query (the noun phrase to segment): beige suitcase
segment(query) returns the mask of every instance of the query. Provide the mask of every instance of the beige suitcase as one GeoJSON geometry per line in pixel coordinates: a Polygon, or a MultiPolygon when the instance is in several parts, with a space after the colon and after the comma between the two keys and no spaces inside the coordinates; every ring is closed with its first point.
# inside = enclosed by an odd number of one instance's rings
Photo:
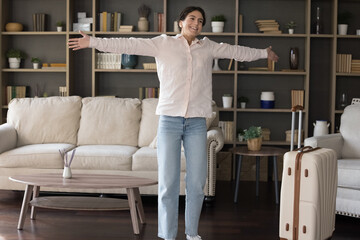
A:
{"type": "Polygon", "coordinates": [[[281,240],[317,240],[330,239],[334,230],[335,224],[335,206],[337,186],[337,158],[334,150],[323,148],[317,148],[305,147],[298,150],[287,152],[284,156],[283,172],[280,201],[280,213],[279,234],[281,240]]]}

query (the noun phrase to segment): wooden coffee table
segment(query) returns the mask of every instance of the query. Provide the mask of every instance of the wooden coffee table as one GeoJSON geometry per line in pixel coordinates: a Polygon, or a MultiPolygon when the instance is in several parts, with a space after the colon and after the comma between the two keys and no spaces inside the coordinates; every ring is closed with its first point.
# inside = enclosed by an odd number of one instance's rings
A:
{"type": "Polygon", "coordinates": [[[145,224],[145,217],[140,194],[138,187],[154,185],[158,182],[151,179],[130,176],[87,174],[73,174],[72,179],[64,179],[61,174],[38,174],[36,175],[21,175],[9,177],[10,180],[21,183],[26,184],[24,196],[17,229],[23,229],[24,223],[29,206],[31,206],[31,219],[35,219],[36,211],[36,207],[69,210],[92,210],[96,211],[117,210],[130,210],[134,234],[140,234],[138,216],[141,224],[145,224]],[[109,198],[87,197],[63,196],[39,197],[40,187],[48,187],[72,189],[101,189],[126,188],[128,200],[109,198]],[[30,201],[32,191],[33,193],[33,199],[30,201]]]}

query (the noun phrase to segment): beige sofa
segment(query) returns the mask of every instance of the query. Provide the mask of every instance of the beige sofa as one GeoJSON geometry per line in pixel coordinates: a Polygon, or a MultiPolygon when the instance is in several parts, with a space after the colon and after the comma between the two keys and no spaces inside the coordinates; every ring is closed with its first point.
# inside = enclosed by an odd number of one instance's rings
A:
{"type": "MultiPolygon", "coordinates": [[[[73,176],[79,173],[127,175],[157,179],[157,155],[155,146],[158,118],[155,112],[158,99],[128,99],[101,97],[83,98],[76,96],[66,97],[32,98],[15,99],[10,102],[7,118],[7,123],[0,125],[0,189],[23,190],[25,186],[9,180],[9,176],[24,174],[53,173],[62,173],[64,163],[59,153],[59,149],[70,151],[76,148],[76,153],[71,166],[73,176]]],[[[214,110],[212,119],[207,119],[208,129],[208,142],[207,146],[208,156],[208,172],[207,183],[204,191],[206,196],[215,196],[216,170],[216,153],[222,148],[224,141],[220,130],[217,126],[216,110],[214,110]]],[[[181,195],[185,195],[185,158],[182,152],[181,183],[181,195]]],[[[84,192],[93,191],[97,193],[125,193],[124,189],[108,190],[104,189],[94,190],[76,189],[76,192],[84,192]]],[[[140,189],[142,194],[157,194],[157,185],[140,189]]],[[[63,191],[65,189],[43,188],[47,191],[63,191]]],[[[70,189],[64,191],[75,191],[70,189]]]]}
{"type": "Polygon", "coordinates": [[[360,218],[360,149],[359,145],[360,141],[360,104],[354,104],[346,107],[341,117],[340,133],[318,136],[305,139],[305,145],[315,147],[323,147],[332,149],[336,151],[338,159],[338,183],[336,203],[336,213],[342,215],[350,216],[360,218]]]}

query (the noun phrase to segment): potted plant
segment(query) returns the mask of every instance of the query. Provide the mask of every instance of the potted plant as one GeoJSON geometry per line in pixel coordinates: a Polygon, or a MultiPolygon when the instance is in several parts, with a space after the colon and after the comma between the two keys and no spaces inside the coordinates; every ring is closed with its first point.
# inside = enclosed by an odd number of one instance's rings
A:
{"type": "Polygon", "coordinates": [[[349,22],[352,17],[352,13],[348,11],[343,11],[338,14],[338,34],[341,35],[346,35],[347,33],[348,26],[349,22]]]}
{"type": "Polygon", "coordinates": [[[232,94],[224,94],[222,98],[223,103],[223,107],[226,108],[231,108],[232,106],[233,97],[232,94]]]}
{"type": "Polygon", "coordinates": [[[35,69],[39,69],[39,65],[41,61],[40,59],[36,57],[32,57],[31,61],[33,64],[33,68],[35,69]]]}
{"type": "Polygon", "coordinates": [[[246,108],[246,103],[250,100],[248,98],[244,96],[240,96],[238,99],[238,102],[239,104],[242,109],[246,108]]]}
{"type": "Polygon", "coordinates": [[[288,29],[289,34],[293,34],[294,33],[294,29],[295,29],[297,25],[296,24],[294,21],[291,21],[286,24],[286,28],[288,29]]]}
{"type": "Polygon", "coordinates": [[[262,139],[262,131],[261,127],[252,126],[247,129],[244,130],[244,138],[247,142],[248,149],[251,151],[258,151],[261,149],[262,139]]]}
{"type": "Polygon", "coordinates": [[[143,4],[138,8],[139,19],[138,22],[138,31],[142,32],[146,32],[149,31],[149,24],[148,17],[150,13],[150,8],[147,6],[143,4]]]}
{"type": "Polygon", "coordinates": [[[59,21],[56,23],[57,29],[58,32],[62,32],[62,30],[64,23],[61,21],[59,21]]]}
{"type": "Polygon", "coordinates": [[[224,24],[226,21],[226,19],[224,15],[215,15],[217,16],[213,16],[211,20],[212,32],[223,32],[224,24]]]}
{"type": "Polygon", "coordinates": [[[11,49],[7,51],[6,56],[8,59],[9,63],[9,67],[13,69],[21,68],[20,67],[20,65],[21,59],[25,59],[26,57],[25,53],[17,49],[11,49]]]}
{"type": "Polygon", "coordinates": [[[244,141],[244,130],[243,129],[239,129],[237,132],[238,140],[240,142],[244,141]]]}

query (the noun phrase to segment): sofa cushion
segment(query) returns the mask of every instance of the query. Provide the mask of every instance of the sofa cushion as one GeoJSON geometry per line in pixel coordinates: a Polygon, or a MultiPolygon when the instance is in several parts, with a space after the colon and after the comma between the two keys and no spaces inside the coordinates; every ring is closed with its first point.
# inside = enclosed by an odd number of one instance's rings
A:
{"type": "MultiPolygon", "coordinates": [[[[157,150],[149,147],[143,147],[136,151],[136,152],[133,156],[132,166],[132,170],[135,171],[158,171],[157,154],[157,150]]],[[[184,152],[181,152],[181,171],[185,173],[186,166],[186,162],[184,152]]]]}
{"type": "Polygon", "coordinates": [[[53,143],[63,143],[76,144],[77,140],[77,134],[79,127],[81,103],[81,98],[77,96],[72,96],[70,97],[59,97],[37,98],[29,98],[13,99],[9,104],[9,108],[7,118],[7,122],[12,125],[13,125],[17,132],[18,139],[17,146],[22,146],[30,144],[53,143]]]}
{"type": "Polygon", "coordinates": [[[157,132],[159,117],[156,113],[156,108],[158,103],[158,99],[156,98],[148,98],[143,100],[142,101],[142,113],[140,125],[139,136],[139,141],[138,146],[141,147],[147,146],[152,142],[154,138],[157,134],[157,132]]]}
{"type": "MultiPolygon", "coordinates": [[[[76,147],[76,152],[71,164],[71,169],[80,169],[103,170],[120,170],[127,171],[131,170],[132,155],[136,152],[137,148],[132,146],[114,145],[87,145],[83,146],[76,147]]],[[[72,155],[72,152],[67,153],[72,155]]]]}
{"type": "Polygon", "coordinates": [[[353,104],[355,105],[350,105],[345,108],[341,118],[340,132],[343,137],[344,141],[344,145],[342,151],[342,158],[360,158],[360,150],[359,146],[360,138],[360,104],[353,104]]]}
{"type": "Polygon", "coordinates": [[[63,149],[66,151],[68,151],[75,147],[75,145],[69,144],[33,144],[16,148],[12,150],[5,152],[0,155],[0,167],[15,168],[23,168],[54,169],[58,169],[63,168],[64,164],[63,160],[59,152],[59,149],[63,149]]]}
{"type": "Polygon", "coordinates": [[[338,186],[360,190],[360,159],[341,159],[339,160],[338,161],[338,186]]]}
{"type": "Polygon", "coordinates": [[[138,141],[139,127],[141,115],[141,100],[135,99],[101,97],[90,97],[82,99],[83,105],[81,112],[80,128],[78,135],[78,145],[119,145],[138,146],[138,141]]]}

